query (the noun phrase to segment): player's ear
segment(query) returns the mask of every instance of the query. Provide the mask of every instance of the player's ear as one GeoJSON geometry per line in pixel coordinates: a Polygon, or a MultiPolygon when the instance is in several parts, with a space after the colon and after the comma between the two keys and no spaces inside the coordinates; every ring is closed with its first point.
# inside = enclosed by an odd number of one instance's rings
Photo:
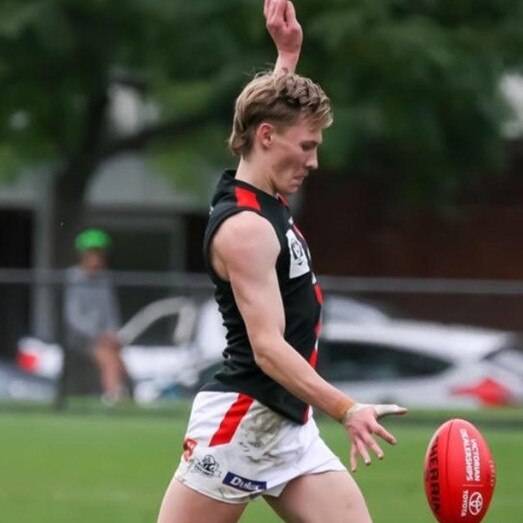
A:
{"type": "Polygon", "coordinates": [[[275,127],[271,124],[266,122],[262,122],[256,130],[256,138],[258,142],[263,149],[268,149],[271,145],[275,131],[276,131],[275,127]]]}

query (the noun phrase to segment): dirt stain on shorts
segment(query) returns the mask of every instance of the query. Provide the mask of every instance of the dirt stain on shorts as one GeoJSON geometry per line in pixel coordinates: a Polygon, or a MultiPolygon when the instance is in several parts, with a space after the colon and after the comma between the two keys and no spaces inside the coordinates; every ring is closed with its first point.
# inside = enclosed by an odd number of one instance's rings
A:
{"type": "Polygon", "coordinates": [[[276,440],[283,422],[283,418],[278,414],[267,410],[256,412],[242,423],[239,432],[239,443],[242,447],[246,456],[251,462],[258,463],[262,461],[268,461],[275,464],[285,461],[277,456],[271,455],[271,443],[276,440]]]}

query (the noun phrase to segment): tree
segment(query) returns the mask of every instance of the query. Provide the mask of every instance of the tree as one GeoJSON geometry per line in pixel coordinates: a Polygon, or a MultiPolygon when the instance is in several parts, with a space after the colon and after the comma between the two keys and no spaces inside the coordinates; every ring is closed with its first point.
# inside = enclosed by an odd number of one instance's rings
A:
{"type": "Polygon", "coordinates": [[[246,2],[204,0],[197,2],[150,0],[146,2],[139,0],[29,0],[23,3],[6,0],[0,6],[0,78],[3,88],[0,112],[0,154],[4,174],[12,174],[16,165],[47,163],[54,169],[55,216],[57,245],[54,264],[65,264],[72,238],[82,222],[81,204],[85,190],[93,174],[102,162],[125,151],[142,149],[152,143],[184,140],[197,131],[202,132],[229,119],[233,99],[247,67],[246,61],[264,47],[258,45],[264,34],[259,11],[246,2]],[[155,100],[162,116],[129,134],[120,135],[112,125],[109,117],[111,89],[117,85],[131,87],[145,99],[155,100]]]}
{"type": "Polygon", "coordinates": [[[336,115],[335,130],[324,145],[330,162],[342,168],[350,164],[352,171],[368,177],[380,177],[387,199],[394,195],[401,204],[425,202],[443,203],[454,197],[461,184],[477,177],[487,169],[500,169],[503,159],[503,142],[499,127],[509,110],[499,91],[500,78],[508,71],[521,71],[523,63],[523,3],[506,0],[438,0],[354,0],[350,2],[332,0],[317,16],[311,18],[319,3],[309,0],[307,17],[311,22],[304,27],[308,38],[302,67],[320,80],[335,101],[336,115]]]}
{"type": "MultiPolygon", "coordinates": [[[[89,0],[4,0],[0,5],[0,76],[3,102],[0,107],[0,162],[3,172],[14,173],[16,165],[46,163],[54,168],[57,242],[54,264],[63,265],[70,241],[82,221],[81,202],[90,178],[102,162],[124,151],[148,149],[171,161],[200,167],[195,158],[221,163],[234,96],[250,74],[275,58],[261,18],[261,3],[248,0],[89,0]],[[129,134],[119,134],[109,119],[111,89],[119,85],[131,87],[145,100],[152,100],[162,116],[129,134]]],[[[472,179],[481,170],[498,166],[502,159],[499,127],[506,110],[497,87],[504,72],[521,70],[523,53],[523,3],[510,0],[350,0],[295,0],[305,33],[305,48],[299,71],[320,81],[334,102],[336,123],[325,142],[322,160],[326,166],[355,175],[374,177],[387,173],[390,186],[384,189],[384,195],[394,188],[400,201],[447,200],[465,179],[472,179]]]]}

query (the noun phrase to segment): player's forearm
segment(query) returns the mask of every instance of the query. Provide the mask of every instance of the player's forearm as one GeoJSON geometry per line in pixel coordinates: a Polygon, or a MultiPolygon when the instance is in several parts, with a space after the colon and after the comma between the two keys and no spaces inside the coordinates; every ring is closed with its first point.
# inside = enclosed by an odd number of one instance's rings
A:
{"type": "Polygon", "coordinates": [[[274,73],[278,74],[293,73],[295,72],[299,59],[300,51],[292,53],[288,53],[280,52],[277,59],[274,69],[274,73]]]}
{"type": "Polygon", "coordinates": [[[263,372],[276,381],[294,395],[306,403],[321,410],[336,420],[341,421],[345,413],[356,401],[350,398],[324,380],[303,357],[282,339],[272,342],[268,340],[258,344],[258,348],[254,351],[256,362],[263,372]]]}

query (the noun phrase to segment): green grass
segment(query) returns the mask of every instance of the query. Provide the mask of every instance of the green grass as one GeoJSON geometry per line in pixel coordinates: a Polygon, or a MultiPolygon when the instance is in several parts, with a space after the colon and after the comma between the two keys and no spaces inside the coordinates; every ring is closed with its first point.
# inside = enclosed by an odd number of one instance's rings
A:
{"type": "MultiPolygon", "coordinates": [[[[8,523],[117,523],[154,523],[163,492],[178,461],[187,417],[179,412],[171,417],[164,415],[131,415],[127,412],[108,415],[99,412],[87,415],[32,412],[0,412],[0,521],[8,523]]],[[[415,425],[396,420],[389,425],[399,440],[397,447],[386,449],[386,460],[358,470],[356,477],[368,501],[375,523],[434,523],[425,500],[422,482],[422,463],[427,444],[437,422],[415,425]]],[[[491,508],[483,523],[521,523],[523,516],[523,434],[522,428],[502,429],[489,424],[489,414],[480,418],[480,426],[493,452],[498,467],[498,484],[491,508]]],[[[321,424],[322,434],[329,445],[347,462],[348,442],[340,426],[324,420],[321,424]]],[[[261,500],[251,504],[242,519],[242,523],[270,523],[280,521],[261,500]]],[[[494,412],[491,418],[498,419],[500,415],[494,412]]]]}

